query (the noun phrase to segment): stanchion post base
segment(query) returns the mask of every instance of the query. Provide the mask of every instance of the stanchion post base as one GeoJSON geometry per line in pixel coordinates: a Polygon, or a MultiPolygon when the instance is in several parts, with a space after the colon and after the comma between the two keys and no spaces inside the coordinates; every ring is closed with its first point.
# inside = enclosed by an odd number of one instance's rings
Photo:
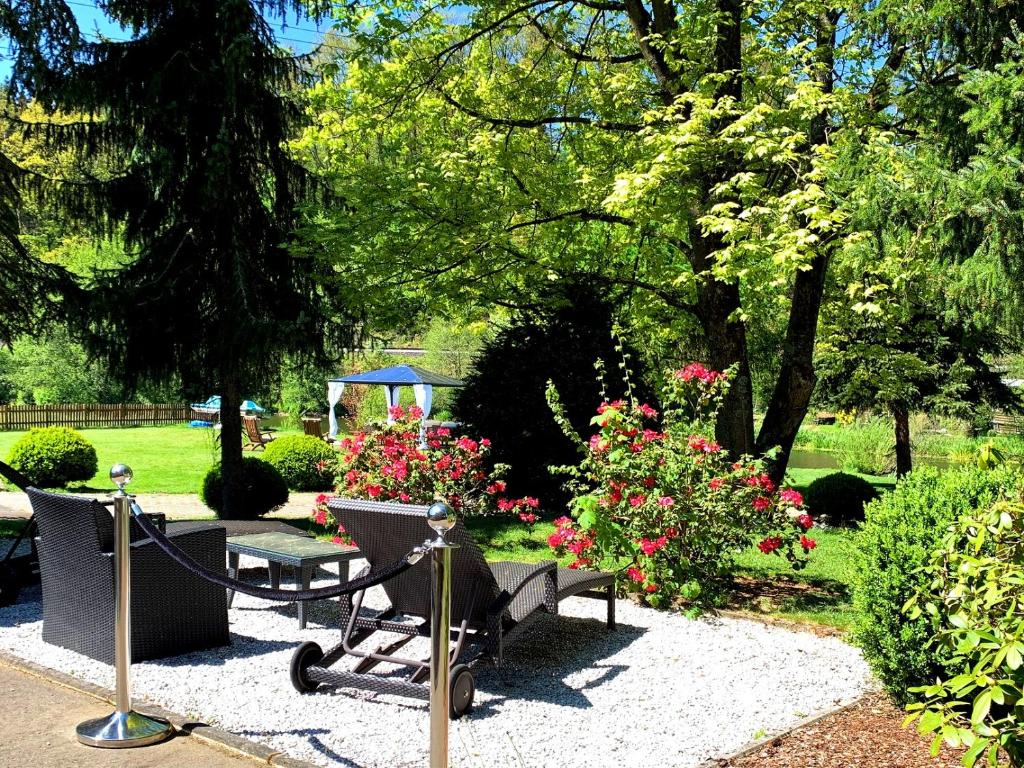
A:
{"type": "Polygon", "coordinates": [[[174,732],[171,724],[161,719],[144,715],[134,711],[124,712],[115,711],[107,717],[88,720],[77,725],[76,731],[79,742],[89,746],[104,748],[127,748],[144,746],[156,743],[169,737],[174,732]]]}

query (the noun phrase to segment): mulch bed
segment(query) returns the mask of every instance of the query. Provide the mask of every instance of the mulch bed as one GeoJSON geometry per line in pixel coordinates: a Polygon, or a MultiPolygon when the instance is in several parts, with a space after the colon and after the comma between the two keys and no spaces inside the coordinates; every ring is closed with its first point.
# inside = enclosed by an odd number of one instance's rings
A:
{"type": "Polygon", "coordinates": [[[920,736],[912,726],[906,729],[901,727],[905,713],[892,704],[883,693],[872,693],[846,709],[767,743],[751,754],[732,760],[721,760],[711,764],[719,768],[951,768],[960,765],[961,750],[954,750],[944,746],[938,757],[930,757],[930,738],[920,736]]]}

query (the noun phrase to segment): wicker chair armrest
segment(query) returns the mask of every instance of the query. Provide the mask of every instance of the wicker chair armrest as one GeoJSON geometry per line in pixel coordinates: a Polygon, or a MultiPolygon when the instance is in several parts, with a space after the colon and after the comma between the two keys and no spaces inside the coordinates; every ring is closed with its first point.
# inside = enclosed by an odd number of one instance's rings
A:
{"type": "Polygon", "coordinates": [[[558,564],[554,561],[543,561],[530,571],[527,574],[511,593],[504,589],[489,606],[488,611],[491,615],[500,614],[506,610],[520,592],[537,578],[549,576],[554,580],[558,564]]]}

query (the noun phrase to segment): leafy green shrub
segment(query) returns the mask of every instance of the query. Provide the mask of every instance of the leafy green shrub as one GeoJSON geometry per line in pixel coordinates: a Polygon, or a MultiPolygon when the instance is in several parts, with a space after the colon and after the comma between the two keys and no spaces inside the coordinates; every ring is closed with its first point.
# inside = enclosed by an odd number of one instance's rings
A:
{"type": "Polygon", "coordinates": [[[878,497],[877,491],[869,482],[857,476],[841,472],[837,472],[816,479],[808,487],[804,496],[805,503],[810,514],[816,518],[825,515],[829,523],[844,525],[862,521],[864,517],[864,505],[878,497]]]}
{"type": "MultiPolygon", "coordinates": [[[[277,469],[262,459],[254,457],[246,457],[243,461],[242,483],[243,491],[239,519],[254,519],[286,503],[289,497],[287,485],[277,469]]],[[[222,508],[222,486],[221,467],[216,465],[208,471],[203,480],[200,491],[201,500],[220,517],[222,508]]]]}
{"type": "MultiPolygon", "coordinates": [[[[511,496],[537,495],[545,509],[563,508],[570,496],[562,488],[563,478],[550,474],[549,467],[574,464],[580,459],[576,445],[560,430],[548,408],[545,394],[548,380],[553,381],[575,434],[589,434],[594,405],[605,396],[611,401],[626,394],[621,383],[613,382],[614,389],[603,394],[593,368],[599,358],[612,367],[623,359],[612,337],[613,321],[611,302],[592,286],[581,280],[577,285],[555,285],[544,290],[531,310],[518,312],[476,358],[475,371],[466,378],[466,386],[458,390],[452,410],[457,420],[468,423],[474,432],[493,440],[492,462],[509,465],[505,476],[511,496]]],[[[630,354],[630,362],[638,375],[633,381],[636,399],[658,406],[655,396],[643,382],[643,372],[637,368],[638,357],[630,354]]]]}
{"type": "Polygon", "coordinates": [[[968,747],[962,763],[969,768],[986,752],[988,765],[996,767],[1001,747],[1015,766],[1024,765],[1024,613],[1020,609],[1024,596],[1024,507],[1020,502],[1000,501],[986,511],[963,518],[951,527],[926,568],[931,581],[907,606],[910,618],[930,617],[935,636],[933,643],[949,655],[951,672],[932,684],[913,690],[926,698],[909,706],[919,720],[918,729],[923,733],[934,731],[933,752],[944,739],[956,747],[968,747]]]}
{"type": "Polygon", "coordinates": [[[984,471],[973,469],[939,471],[925,466],[916,470],[900,481],[895,489],[865,507],[865,522],[856,540],[860,554],[853,580],[853,601],[856,614],[853,635],[878,678],[897,701],[905,705],[910,699],[909,688],[928,684],[941,675],[950,653],[930,645],[933,632],[930,622],[924,617],[911,618],[903,613],[903,607],[917,591],[927,586],[931,579],[920,570],[929,560],[949,525],[958,518],[995,502],[1004,488],[1014,487],[1018,477],[1009,470],[984,471]]]}
{"type": "Polygon", "coordinates": [[[843,428],[837,437],[836,447],[837,461],[844,471],[878,475],[887,474],[894,466],[894,446],[895,440],[892,423],[876,418],[859,420],[854,424],[843,428]]]}
{"type": "Polygon", "coordinates": [[[332,489],[338,461],[338,453],[325,442],[310,435],[290,435],[277,438],[265,447],[262,459],[277,469],[289,489],[299,491],[324,491],[332,489]]]}
{"type": "Polygon", "coordinates": [[[96,449],[79,433],[71,428],[54,426],[32,429],[12,446],[7,460],[10,465],[24,474],[36,487],[62,487],[71,482],[89,480],[96,474],[98,466],[96,449]]]}

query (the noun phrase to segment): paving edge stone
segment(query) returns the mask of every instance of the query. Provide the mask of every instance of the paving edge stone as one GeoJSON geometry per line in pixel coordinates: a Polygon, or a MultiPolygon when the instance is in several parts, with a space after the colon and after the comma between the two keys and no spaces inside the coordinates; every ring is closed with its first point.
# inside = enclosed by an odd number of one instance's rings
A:
{"type": "MultiPolygon", "coordinates": [[[[311,763],[294,758],[284,753],[225,730],[196,721],[147,702],[143,707],[146,713],[169,721],[177,732],[194,738],[199,742],[220,750],[284,768],[320,768],[311,763]]],[[[112,690],[21,658],[0,649],[0,663],[51,683],[95,698],[114,706],[115,695],[112,690]]]]}
{"type": "Polygon", "coordinates": [[[726,755],[711,758],[700,764],[696,768],[721,768],[728,765],[732,761],[748,756],[777,741],[783,739],[797,731],[812,725],[827,718],[850,709],[861,702],[864,698],[877,691],[869,690],[864,692],[851,701],[837,707],[803,719],[785,730],[756,739],[749,742],[737,750],[726,755]]]}

